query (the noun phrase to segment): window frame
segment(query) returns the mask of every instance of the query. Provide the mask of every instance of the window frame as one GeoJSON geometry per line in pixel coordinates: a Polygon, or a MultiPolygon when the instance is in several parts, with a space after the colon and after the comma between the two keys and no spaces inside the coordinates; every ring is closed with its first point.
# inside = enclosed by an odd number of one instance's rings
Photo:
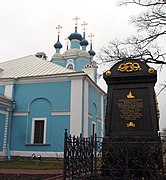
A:
{"type": "Polygon", "coordinates": [[[97,134],[96,133],[96,122],[92,122],[91,125],[91,135],[93,135],[97,134]],[[94,134],[93,133],[93,126],[94,128],[94,134]]]}
{"type": "Polygon", "coordinates": [[[46,130],[47,118],[45,117],[41,118],[32,118],[32,124],[31,139],[31,144],[46,144],[46,130]],[[42,121],[43,119],[44,123],[44,127],[43,138],[43,143],[34,143],[35,131],[35,121],[42,121]]]}
{"type": "MultiPolygon", "coordinates": [[[[68,70],[68,66],[71,65],[73,66],[73,70],[72,68],[73,71],[75,69],[74,60],[72,59],[68,59],[67,62],[66,67],[68,70]]],[[[71,70],[71,69],[70,68],[70,70],[71,70]]]]}

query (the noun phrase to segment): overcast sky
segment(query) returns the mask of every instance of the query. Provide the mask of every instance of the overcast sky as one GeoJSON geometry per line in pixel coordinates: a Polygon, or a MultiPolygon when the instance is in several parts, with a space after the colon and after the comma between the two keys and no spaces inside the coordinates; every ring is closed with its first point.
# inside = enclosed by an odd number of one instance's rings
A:
{"type": "MultiPolygon", "coordinates": [[[[57,40],[57,32],[56,28],[59,24],[63,27],[60,36],[60,40],[63,45],[61,52],[63,53],[66,49],[66,43],[65,38],[74,32],[74,23],[73,18],[76,16],[80,17],[78,28],[78,32],[82,34],[82,29],[81,25],[84,21],[88,23],[86,34],[86,38],[88,41],[88,36],[91,32],[95,35],[93,43],[93,48],[97,54],[102,46],[107,46],[109,41],[116,39],[114,38],[122,39],[132,34],[136,33],[136,29],[129,23],[130,16],[142,11],[138,6],[120,7],[117,6],[118,0],[54,0],[0,0],[0,62],[22,57],[40,52],[45,52],[48,57],[48,60],[50,60],[55,51],[53,46],[57,40]]],[[[160,123],[162,128],[166,125],[166,117],[165,113],[166,101],[165,101],[166,92],[163,92],[159,97],[160,108],[161,112],[161,119],[160,123]]],[[[164,70],[159,76],[161,76],[159,84],[163,81],[166,74],[164,70]]],[[[106,91],[106,86],[104,82],[100,80],[100,86],[106,91]]]]}

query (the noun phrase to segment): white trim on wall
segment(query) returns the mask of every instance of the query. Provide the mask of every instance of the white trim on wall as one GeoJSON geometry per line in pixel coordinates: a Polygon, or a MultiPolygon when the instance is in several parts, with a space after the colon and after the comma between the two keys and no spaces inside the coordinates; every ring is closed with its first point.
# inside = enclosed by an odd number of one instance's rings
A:
{"type": "Polygon", "coordinates": [[[35,131],[34,133],[35,129],[34,127],[35,125],[35,121],[42,120],[44,121],[44,131],[43,144],[46,144],[46,126],[47,118],[45,117],[41,118],[32,118],[32,125],[31,138],[31,144],[34,144],[34,135],[35,131]]]}
{"type": "Polygon", "coordinates": [[[3,146],[3,153],[5,157],[7,154],[7,145],[8,131],[9,117],[9,108],[6,113],[5,123],[4,132],[3,146]]]}
{"type": "Polygon", "coordinates": [[[60,115],[64,116],[62,115],[70,115],[70,112],[68,111],[51,111],[51,115],[53,116],[60,115]]]}
{"type": "Polygon", "coordinates": [[[71,112],[70,119],[70,131],[71,135],[74,135],[79,136],[80,133],[82,133],[82,79],[73,79],[75,80],[71,80],[71,94],[70,111],[71,112]]]}
{"type": "Polygon", "coordinates": [[[28,112],[15,112],[14,111],[13,116],[28,116],[28,112]]]}
{"type": "Polygon", "coordinates": [[[12,97],[13,85],[9,84],[11,85],[5,85],[5,89],[4,96],[8,98],[11,98],[12,97]]]}
{"type": "MultiPolygon", "coordinates": [[[[12,151],[11,149],[10,154],[11,152],[11,156],[18,156],[31,157],[33,153],[34,154],[37,155],[35,156],[41,155],[41,157],[62,157],[63,159],[63,152],[51,152],[43,151],[45,152],[41,151],[12,151]]],[[[1,152],[0,154],[1,156],[1,152]]]]}
{"type": "Polygon", "coordinates": [[[88,117],[92,119],[92,114],[90,113],[88,113],[88,117]]]}
{"type": "Polygon", "coordinates": [[[88,100],[89,92],[88,94],[89,90],[88,92],[89,84],[87,80],[84,80],[84,122],[83,120],[84,124],[83,123],[84,131],[84,137],[88,137],[88,116],[89,118],[88,109],[88,100]]]}
{"type": "Polygon", "coordinates": [[[0,110],[0,114],[6,115],[7,113],[7,111],[0,110]]]}
{"type": "Polygon", "coordinates": [[[96,132],[96,122],[92,122],[91,125],[91,135],[93,135],[93,125],[95,127],[94,132],[95,134],[96,132]]]}

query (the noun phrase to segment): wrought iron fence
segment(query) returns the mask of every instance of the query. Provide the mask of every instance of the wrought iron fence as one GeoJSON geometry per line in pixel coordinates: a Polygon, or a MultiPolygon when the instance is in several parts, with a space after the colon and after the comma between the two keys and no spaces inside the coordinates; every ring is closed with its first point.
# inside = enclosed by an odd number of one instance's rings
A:
{"type": "Polygon", "coordinates": [[[118,136],[109,138],[104,138],[96,137],[83,138],[82,135],[78,137],[68,135],[66,131],[65,133],[64,161],[64,179],[90,179],[129,180],[143,180],[141,179],[150,180],[160,180],[165,178],[164,175],[163,159],[165,152],[166,143],[166,139],[161,137],[122,137],[118,136]]]}

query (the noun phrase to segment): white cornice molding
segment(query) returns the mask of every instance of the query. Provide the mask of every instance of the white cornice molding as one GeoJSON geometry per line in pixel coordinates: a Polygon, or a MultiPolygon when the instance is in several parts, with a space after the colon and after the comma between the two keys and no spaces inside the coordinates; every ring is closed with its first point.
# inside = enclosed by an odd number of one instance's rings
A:
{"type": "Polygon", "coordinates": [[[17,84],[22,84],[37,83],[53,82],[68,81],[74,79],[78,79],[83,78],[84,75],[87,75],[83,72],[76,72],[74,73],[65,73],[61,74],[57,75],[59,74],[54,75],[40,76],[23,77],[21,77],[17,80],[17,84]]]}
{"type": "MultiPolygon", "coordinates": [[[[67,81],[75,79],[86,79],[89,83],[91,85],[99,92],[104,95],[106,95],[106,92],[105,92],[90,78],[85,72],[81,71],[78,72],[66,73],[51,75],[38,76],[22,77],[17,78],[17,80],[16,84],[22,84],[37,83],[54,82],[67,81]]],[[[15,78],[11,78],[7,79],[3,78],[5,79],[0,79],[0,84],[3,85],[13,84],[13,82],[15,78]]]]}
{"type": "Polygon", "coordinates": [[[0,104],[4,105],[8,107],[11,107],[12,105],[12,100],[0,95],[0,104]]]}
{"type": "Polygon", "coordinates": [[[29,112],[15,112],[14,111],[13,116],[28,116],[29,112]]]}
{"type": "Polygon", "coordinates": [[[7,115],[8,112],[3,110],[0,110],[0,114],[7,115]]]}
{"type": "Polygon", "coordinates": [[[53,116],[60,115],[65,116],[66,115],[70,115],[70,112],[68,111],[51,111],[51,115],[53,116]]]}

